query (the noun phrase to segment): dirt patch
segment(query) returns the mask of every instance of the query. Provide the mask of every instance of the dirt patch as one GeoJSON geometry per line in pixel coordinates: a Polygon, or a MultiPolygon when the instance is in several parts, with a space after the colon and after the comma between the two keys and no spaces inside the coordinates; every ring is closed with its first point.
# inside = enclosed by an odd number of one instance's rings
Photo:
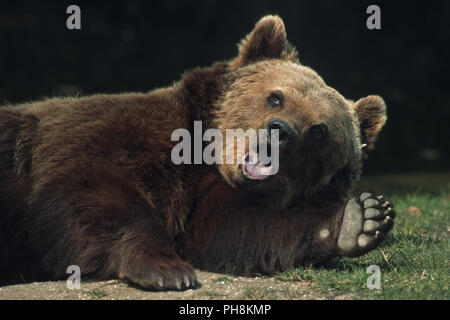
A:
{"type": "Polygon", "coordinates": [[[81,289],[68,289],[65,281],[47,282],[38,282],[0,287],[0,299],[4,300],[17,299],[84,300],[110,299],[115,300],[134,299],[139,300],[143,299],[150,300],[179,300],[188,299],[199,300],[216,299],[220,300],[235,299],[254,299],[263,300],[268,299],[272,300],[277,299],[313,300],[330,299],[351,299],[351,296],[335,296],[331,294],[324,294],[309,281],[281,281],[271,277],[237,277],[207,272],[197,271],[198,280],[201,284],[200,288],[183,291],[173,291],[165,292],[145,291],[131,286],[119,280],[115,280],[96,282],[81,282],[81,289]]]}

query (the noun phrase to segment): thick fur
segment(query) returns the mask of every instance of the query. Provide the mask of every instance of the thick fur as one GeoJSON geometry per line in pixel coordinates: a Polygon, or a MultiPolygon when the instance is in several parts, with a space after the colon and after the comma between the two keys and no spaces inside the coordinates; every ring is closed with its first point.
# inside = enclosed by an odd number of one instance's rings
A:
{"type": "Polygon", "coordinates": [[[98,95],[78,98],[56,98],[23,105],[2,107],[0,113],[0,284],[65,278],[68,265],[79,265],[83,276],[101,279],[122,277],[146,288],[177,289],[195,286],[195,275],[192,266],[207,270],[241,274],[271,273],[304,264],[322,261],[340,254],[336,245],[348,192],[360,173],[363,155],[361,143],[372,145],[386,118],[384,102],[374,95],[353,104],[331,88],[312,70],[299,64],[296,50],[288,44],[282,19],[270,15],[259,21],[254,30],[240,44],[238,57],[228,62],[217,63],[208,68],[198,68],[188,72],[171,87],[142,94],[98,95]],[[180,127],[192,130],[194,120],[203,120],[203,129],[212,128],[263,128],[271,118],[282,118],[295,127],[298,141],[293,161],[282,162],[279,174],[253,189],[246,180],[237,165],[176,165],[171,162],[172,132],[180,127]],[[319,122],[328,124],[330,135],[325,145],[312,145],[307,137],[308,128],[319,122]],[[286,99],[282,110],[270,110],[264,104],[266,94],[275,88],[283,90],[286,99]]]}

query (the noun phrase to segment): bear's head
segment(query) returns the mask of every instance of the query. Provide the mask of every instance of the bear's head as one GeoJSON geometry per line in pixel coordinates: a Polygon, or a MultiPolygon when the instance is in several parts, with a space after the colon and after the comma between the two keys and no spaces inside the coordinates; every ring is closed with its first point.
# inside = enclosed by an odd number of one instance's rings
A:
{"type": "Polygon", "coordinates": [[[247,140],[245,150],[236,149],[236,140],[224,140],[223,154],[233,154],[235,161],[219,165],[219,171],[229,184],[247,194],[278,207],[285,207],[297,200],[304,204],[315,200],[321,202],[342,200],[348,192],[359,175],[366,152],[372,148],[377,135],[387,119],[385,103],[379,96],[369,96],[354,102],[346,99],[334,89],[326,85],[322,78],[310,68],[299,63],[296,49],[287,42],[285,27],[283,21],[278,16],[266,16],[259,21],[252,32],[240,43],[238,56],[227,64],[227,83],[226,88],[217,102],[213,125],[226,137],[226,129],[266,129],[270,130],[278,129],[279,166],[276,174],[270,174],[273,164],[258,162],[258,148],[252,149],[247,140]]]}

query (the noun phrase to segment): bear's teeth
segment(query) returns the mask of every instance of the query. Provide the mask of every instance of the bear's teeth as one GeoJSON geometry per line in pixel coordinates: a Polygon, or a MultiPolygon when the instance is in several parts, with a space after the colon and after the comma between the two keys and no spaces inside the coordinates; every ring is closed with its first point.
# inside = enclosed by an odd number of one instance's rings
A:
{"type": "Polygon", "coordinates": [[[248,158],[248,161],[247,161],[250,165],[254,166],[258,165],[259,159],[258,154],[255,150],[251,149],[248,153],[246,159],[248,158]]]}

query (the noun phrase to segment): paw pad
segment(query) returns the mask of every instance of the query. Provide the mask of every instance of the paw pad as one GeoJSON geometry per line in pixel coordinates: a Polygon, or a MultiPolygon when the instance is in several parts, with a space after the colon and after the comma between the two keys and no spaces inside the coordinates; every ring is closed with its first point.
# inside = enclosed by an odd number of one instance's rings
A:
{"type": "Polygon", "coordinates": [[[353,198],[349,200],[344,210],[344,215],[337,243],[339,251],[344,255],[355,256],[363,254],[377,246],[392,227],[395,216],[395,212],[392,207],[391,203],[387,202],[382,195],[377,196],[368,192],[364,192],[358,197],[353,198]]]}

